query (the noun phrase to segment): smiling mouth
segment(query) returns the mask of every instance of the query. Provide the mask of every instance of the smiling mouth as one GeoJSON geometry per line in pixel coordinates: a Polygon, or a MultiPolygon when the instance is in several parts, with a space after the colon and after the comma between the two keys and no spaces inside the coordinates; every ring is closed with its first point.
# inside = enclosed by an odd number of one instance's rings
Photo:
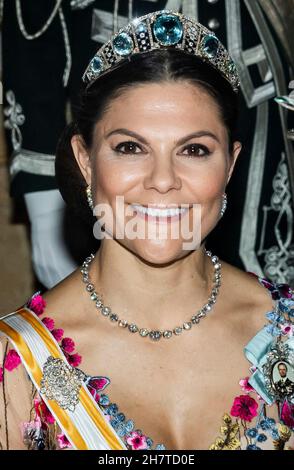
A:
{"type": "Polygon", "coordinates": [[[149,207],[137,204],[130,205],[138,216],[148,221],[163,221],[170,222],[176,220],[178,220],[189,211],[189,207],[182,208],[176,207],[169,207],[165,206],[165,208],[159,208],[159,206],[155,207],[149,207]]]}

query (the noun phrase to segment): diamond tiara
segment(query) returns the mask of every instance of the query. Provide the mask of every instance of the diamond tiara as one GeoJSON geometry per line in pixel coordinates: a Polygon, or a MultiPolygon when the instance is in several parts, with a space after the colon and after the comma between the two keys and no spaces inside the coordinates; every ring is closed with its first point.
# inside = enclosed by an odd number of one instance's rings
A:
{"type": "Polygon", "coordinates": [[[104,44],[100,47],[92,59],[83,75],[82,80],[86,83],[90,84],[98,78],[106,73],[122,61],[137,53],[145,53],[157,49],[171,47],[181,50],[189,54],[194,55],[209,63],[221,73],[229,82],[236,93],[240,83],[236,65],[223,45],[215,35],[214,33],[199,23],[194,19],[177,12],[170,10],[160,10],[134,19],[129,24],[122,28],[116,33],[104,44]]]}

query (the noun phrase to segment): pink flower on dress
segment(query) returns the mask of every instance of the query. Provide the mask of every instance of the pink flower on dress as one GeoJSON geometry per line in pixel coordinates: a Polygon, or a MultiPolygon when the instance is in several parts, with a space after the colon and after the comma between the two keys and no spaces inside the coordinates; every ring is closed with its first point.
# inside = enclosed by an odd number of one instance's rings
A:
{"type": "Polygon", "coordinates": [[[75,344],[73,340],[71,338],[67,337],[65,338],[63,338],[61,345],[61,346],[65,352],[69,353],[73,352],[75,348],[75,344]]]}
{"type": "Polygon", "coordinates": [[[54,337],[58,343],[59,342],[60,342],[63,336],[64,332],[64,330],[62,329],[53,329],[51,332],[54,337]]]}
{"type": "Polygon", "coordinates": [[[148,448],[146,437],[145,435],[141,434],[137,431],[133,431],[129,437],[127,439],[127,443],[131,446],[133,450],[139,450],[148,448]]]}
{"type": "Polygon", "coordinates": [[[57,437],[58,444],[61,449],[63,448],[67,448],[72,447],[71,444],[67,438],[66,435],[61,433],[62,434],[58,434],[57,437]]]}
{"type": "Polygon", "coordinates": [[[3,382],[3,369],[4,368],[0,367],[0,383],[3,382]]]}
{"type": "Polygon", "coordinates": [[[40,294],[35,294],[30,300],[28,304],[28,306],[36,315],[40,316],[44,311],[46,304],[46,302],[40,294]]]}
{"type": "Polygon", "coordinates": [[[249,381],[250,377],[245,377],[245,378],[240,380],[239,383],[240,387],[241,385],[242,391],[243,391],[247,393],[251,393],[251,392],[255,393],[257,398],[260,400],[262,400],[262,398],[256,391],[249,383],[249,381]]]}
{"type": "Polygon", "coordinates": [[[249,381],[249,377],[245,377],[245,378],[240,380],[239,383],[239,384],[241,387],[242,391],[249,393],[250,392],[254,390],[252,386],[250,385],[248,381],[249,381]]]}
{"type": "Polygon", "coordinates": [[[101,376],[102,377],[92,377],[88,384],[96,390],[104,390],[107,385],[109,385],[110,381],[109,378],[101,376]]]}
{"type": "Polygon", "coordinates": [[[14,349],[11,349],[7,354],[5,359],[4,366],[8,371],[11,371],[17,367],[21,362],[20,356],[18,354],[14,349]]]}
{"type": "Polygon", "coordinates": [[[74,367],[78,367],[80,365],[82,358],[79,354],[67,354],[66,352],[66,357],[68,361],[69,364],[74,367]]]}
{"type": "Polygon", "coordinates": [[[48,317],[45,317],[42,321],[47,328],[47,329],[51,331],[52,330],[54,329],[54,320],[48,317]]]}
{"type": "Polygon", "coordinates": [[[238,417],[245,421],[249,421],[250,423],[253,418],[253,417],[257,416],[258,403],[251,397],[248,395],[241,395],[237,397],[235,397],[233,405],[230,412],[232,416],[238,417]]]}
{"type": "Polygon", "coordinates": [[[281,419],[285,425],[289,427],[290,429],[294,430],[294,404],[291,404],[287,401],[289,400],[285,400],[282,406],[281,415],[281,419]]]}
{"type": "Polygon", "coordinates": [[[290,337],[292,337],[294,333],[294,326],[288,323],[287,323],[281,326],[281,328],[282,334],[287,335],[290,337]]]}
{"type": "Polygon", "coordinates": [[[33,420],[28,422],[22,422],[21,425],[21,430],[23,437],[26,435],[30,435],[31,432],[34,431],[40,430],[42,426],[42,424],[39,416],[35,416],[37,417],[33,420]]]}
{"type": "Polygon", "coordinates": [[[97,391],[100,391],[104,390],[106,386],[110,383],[110,379],[106,377],[102,376],[94,376],[89,379],[89,381],[88,379],[87,386],[90,392],[96,401],[99,402],[100,396],[97,391]]]}
{"type": "Polygon", "coordinates": [[[40,417],[36,416],[34,420],[27,422],[22,422],[20,426],[23,442],[27,445],[31,444],[33,440],[38,439],[39,435],[40,436],[42,425],[40,418],[40,417]]]}
{"type": "Polygon", "coordinates": [[[34,405],[37,416],[39,416],[41,420],[48,424],[53,424],[55,421],[55,419],[48,408],[45,402],[40,397],[36,397],[34,400],[34,405]]]}
{"type": "Polygon", "coordinates": [[[99,402],[100,398],[100,396],[94,388],[89,388],[89,390],[91,394],[97,403],[99,402]]]}

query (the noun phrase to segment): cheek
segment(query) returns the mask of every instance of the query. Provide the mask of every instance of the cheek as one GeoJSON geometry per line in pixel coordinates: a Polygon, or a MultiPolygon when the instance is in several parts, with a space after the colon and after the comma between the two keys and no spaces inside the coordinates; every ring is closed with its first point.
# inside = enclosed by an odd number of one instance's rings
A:
{"type": "Polygon", "coordinates": [[[226,176],[226,170],[224,164],[213,165],[207,164],[207,166],[205,161],[203,166],[199,166],[191,171],[186,176],[186,184],[190,192],[195,200],[203,204],[210,204],[214,202],[218,198],[219,198],[225,186],[226,176]]]}
{"type": "Polygon", "coordinates": [[[95,175],[95,181],[97,198],[110,201],[117,195],[124,195],[128,188],[132,179],[132,177],[123,165],[112,162],[111,163],[102,161],[102,162],[97,164],[95,175]]]}

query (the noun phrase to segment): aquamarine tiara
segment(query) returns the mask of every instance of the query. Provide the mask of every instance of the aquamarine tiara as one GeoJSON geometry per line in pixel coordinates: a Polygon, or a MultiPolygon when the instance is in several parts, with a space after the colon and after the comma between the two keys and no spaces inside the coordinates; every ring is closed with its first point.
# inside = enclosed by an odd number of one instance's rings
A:
{"type": "Polygon", "coordinates": [[[194,19],[177,12],[170,10],[161,10],[136,18],[116,33],[104,44],[99,49],[89,64],[82,78],[85,83],[91,83],[125,59],[136,53],[145,53],[157,49],[169,47],[182,50],[187,53],[194,55],[209,63],[214,67],[229,81],[235,92],[238,91],[239,83],[239,79],[236,65],[223,45],[215,35],[214,33],[199,23],[194,19]]]}

